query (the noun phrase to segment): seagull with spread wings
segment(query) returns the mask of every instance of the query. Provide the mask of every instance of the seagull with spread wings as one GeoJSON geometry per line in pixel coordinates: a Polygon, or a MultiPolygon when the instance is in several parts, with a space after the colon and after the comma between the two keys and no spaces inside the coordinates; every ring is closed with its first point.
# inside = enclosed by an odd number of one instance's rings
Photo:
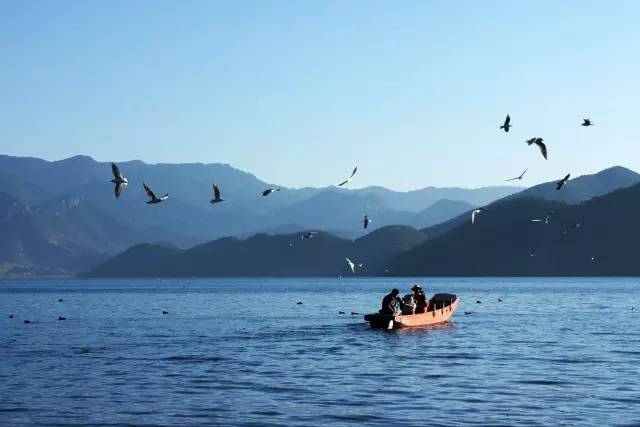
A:
{"type": "Polygon", "coordinates": [[[500,129],[504,129],[504,131],[508,133],[510,128],[513,126],[511,125],[510,124],[510,116],[508,113],[502,126],[500,126],[500,129]]]}
{"type": "Polygon", "coordinates": [[[218,188],[217,184],[213,184],[213,186],[214,198],[210,200],[210,203],[214,204],[219,203],[224,201],[225,200],[221,197],[221,193],[219,187],[218,188]]]}
{"type": "Polygon", "coordinates": [[[541,153],[544,158],[547,159],[547,148],[544,142],[543,138],[538,137],[534,137],[526,141],[528,145],[532,145],[533,144],[537,145],[540,150],[541,153]]]}
{"type": "Polygon", "coordinates": [[[528,170],[528,168],[522,172],[520,176],[505,180],[506,181],[522,180],[523,178],[523,177],[528,170]]]}
{"type": "Polygon", "coordinates": [[[567,174],[566,176],[556,183],[556,190],[559,191],[568,181],[570,177],[570,174],[567,174]]]}
{"type": "Polygon", "coordinates": [[[472,211],[471,221],[473,223],[471,224],[475,224],[475,220],[477,215],[482,212],[490,212],[488,209],[484,208],[478,208],[472,211]]]}
{"type": "Polygon", "coordinates": [[[315,238],[318,233],[319,232],[313,231],[307,231],[309,232],[305,232],[301,235],[301,239],[304,240],[315,238]]]}
{"type": "Polygon", "coordinates": [[[356,166],[353,170],[350,176],[344,181],[339,184],[338,185],[338,186],[342,186],[352,181],[353,178],[357,171],[358,167],[356,166]]]}
{"type": "Polygon", "coordinates": [[[345,257],[347,264],[351,270],[354,275],[355,273],[355,265],[349,258],[345,257]]]}
{"type": "Polygon", "coordinates": [[[155,195],[155,193],[145,184],[147,183],[143,183],[143,186],[146,193],[150,200],[145,203],[150,204],[154,204],[162,202],[168,199],[169,195],[169,193],[166,194],[159,198],[155,195]]]}
{"type": "Polygon", "coordinates": [[[118,167],[115,163],[111,163],[112,171],[114,178],[110,181],[116,185],[114,190],[116,199],[119,197],[124,187],[128,186],[128,180],[120,171],[118,167]]]}
{"type": "Polygon", "coordinates": [[[268,196],[273,193],[281,190],[278,188],[270,188],[263,191],[262,191],[261,195],[264,197],[268,196]]]}

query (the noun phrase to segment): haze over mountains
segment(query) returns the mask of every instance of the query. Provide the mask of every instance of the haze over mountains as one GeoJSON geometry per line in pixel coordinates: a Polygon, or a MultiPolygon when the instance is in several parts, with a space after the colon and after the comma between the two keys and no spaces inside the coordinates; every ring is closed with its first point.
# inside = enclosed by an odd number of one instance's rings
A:
{"type": "Polygon", "coordinates": [[[51,162],[35,158],[0,156],[0,229],[6,237],[0,249],[0,274],[55,274],[84,271],[137,243],[159,243],[166,247],[188,247],[226,236],[248,237],[260,231],[275,234],[290,233],[305,229],[318,229],[352,239],[365,234],[360,221],[366,212],[374,221],[366,232],[390,225],[406,225],[421,228],[442,222],[478,205],[482,205],[519,191],[518,187],[501,186],[473,189],[429,187],[404,193],[377,187],[352,190],[328,186],[324,188],[283,189],[276,194],[265,198],[258,196],[263,189],[276,185],[261,181],[253,175],[223,164],[165,164],[149,165],[137,160],[117,163],[131,182],[118,200],[114,200],[110,164],[82,156],[51,162]],[[148,206],[142,187],[143,180],[159,193],[170,193],[170,199],[161,206],[148,206]],[[226,202],[210,206],[211,187],[214,182],[220,186],[226,202]]]}
{"type": "Polygon", "coordinates": [[[355,270],[358,275],[426,276],[512,275],[639,275],[640,271],[635,254],[640,227],[635,223],[640,210],[640,175],[621,167],[614,167],[593,175],[583,176],[569,182],[565,202],[558,194],[553,183],[542,184],[495,202],[471,224],[469,211],[443,223],[419,230],[409,227],[385,227],[354,241],[322,233],[314,239],[300,240],[299,234],[272,236],[258,235],[246,240],[222,239],[185,251],[153,245],[136,246],[95,269],[89,275],[115,277],[138,276],[291,276],[304,275],[327,276],[351,274],[344,260],[345,256],[365,266],[355,270]],[[531,219],[543,219],[550,214],[549,222],[531,222],[531,219]]]}

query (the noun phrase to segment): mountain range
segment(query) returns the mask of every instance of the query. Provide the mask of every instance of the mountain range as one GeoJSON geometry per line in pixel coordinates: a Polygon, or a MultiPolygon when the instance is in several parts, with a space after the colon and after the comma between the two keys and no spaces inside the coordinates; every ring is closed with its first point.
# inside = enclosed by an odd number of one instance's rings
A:
{"type": "Polygon", "coordinates": [[[0,248],[0,275],[31,274],[67,274],[86,270],[136,244],[149,243],[171,248],[187,248],[225,237],[247,238],[257,233],[274,234],[293,233],[308,229],[323,230],[346,239],[357,239],[371,231],[391,225],[405,225],[417,228],[427,227],[443,222],[479,205],[483,205],[520,191],[519,187],[502,186],[474,189],[429,187],[409,192],[399,192],[380,187],[370,187],[354,190],[332,187],[291,189],[264,182],[252,175],[224,164],[147,164],[137,160],[117,163],[130,182],[119,199],[114,198],[110,163],[96,161],[84,155],[53,162],[32,158],[0,155],[0,229],[6,237],[0,248]],[[159,193],[170,192],[170,199],[160,206],[148,206],[142,184],[143,180],[159,193]],[[208,203],[214,181],[221,187],[226,202],[213,206],[208,203]],[[268,197],[261,197],[259,192],[269,187],[279,187],[281,191],[268,197]],[[366,212],[374,220],[367,230],[363,229],[361,221],[366,212]]]}
{"type": "Polygon", "coordinates": [[[387,226],[354,240],[320,232],[314,239],[302,240],[299,233],[272,236],[260,234],[245,240],[230,238],[217,240],[185,250],[152,245],[136,246],[97,267],[88,275],[115,277],[138,276],[284,276],[310,275],[315,276],[356,275],[431,276],[608,275],[640,275],[640,266],[635,260],[636,237],[640,231],[635,219],[640,212],[640,175],[621,167],[613,167],[592,175],[583,176],[568,182],[566,195],[556,189],[554,182],[538,185],[488,204],[472,225],[469,210],[447,221],[420,230],[406,226],[387,226]],[[364,265],[352,273],[348,267],[345,257],[364,265]]]}

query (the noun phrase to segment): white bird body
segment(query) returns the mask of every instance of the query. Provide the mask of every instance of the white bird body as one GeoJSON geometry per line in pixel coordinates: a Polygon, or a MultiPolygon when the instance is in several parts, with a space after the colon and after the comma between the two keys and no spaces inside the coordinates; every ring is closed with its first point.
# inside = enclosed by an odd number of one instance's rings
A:
{"type": "Polygon", "coordinates": [[[168,199],[169,195],[169,193],[166,194],[160,197],[157,197],[153,191],[144,183],[143,182],[143,186],[146,193],[150,200],[145,203],[150,204],[156,204],[164,201],[168,199]]]}
{"type": "Polygon", "coordinates": [[[355,273],[355,265],[349,258],[345,257],[347,264],[351,270],[354,275],[355,273]]]}
{"type": "Polygon", "coordinates": [[[471,220],[472,224],[475,224],[475,220],[477,215],[482,212],[488,212],[488,210],[484,208],[478,208],[474,210],[473,209],[471,220]]]}
{"type": "Polygon", "coordinates": [[[124,187],[128,186],[128,180],[120,171],[118,167],[115,163],[111,163],[112,171],[114,178],[109,182],[115,183],[115,187],[114,192],[115,192],[115,196],[117,199],[120,195],[124,187]]]}

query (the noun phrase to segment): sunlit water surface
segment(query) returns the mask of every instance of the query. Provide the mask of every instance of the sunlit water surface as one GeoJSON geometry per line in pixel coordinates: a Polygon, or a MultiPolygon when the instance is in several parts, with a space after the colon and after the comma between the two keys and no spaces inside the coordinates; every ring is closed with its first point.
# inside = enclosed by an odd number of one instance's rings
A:
{"type": "Polygon", "coordinates": [[[201,425],[632,425],[640,423],[640,279],[486,279],[431,279],[422,282],[427,292],[453,292],[463,299],[450,324],[426,329],[391,331],[371,330],[361,314],[378,310],[380,298],[394,285],[406,292],[415,279],[362,279],[71,280],[0,281],[0,426],[146,425],[196,426],[201,425]]]}

